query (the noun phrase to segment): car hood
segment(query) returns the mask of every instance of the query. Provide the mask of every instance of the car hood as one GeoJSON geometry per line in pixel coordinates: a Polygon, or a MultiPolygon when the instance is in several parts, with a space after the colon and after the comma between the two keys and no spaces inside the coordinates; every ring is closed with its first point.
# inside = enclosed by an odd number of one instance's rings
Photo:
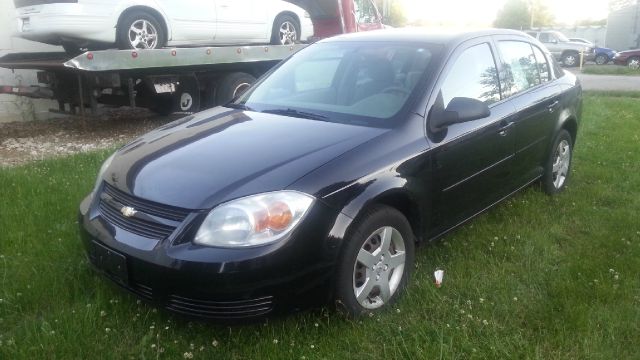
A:
{"type": "Polygon", "coordinates": [[[618,52],[618,54],[626,56],[633,55],[640,55],[640,49],[632,49],[634,50],[630,50],[622,51],[618,52]]]}
{"type": "Polygon", "coordinates": [[[122,191],[147,200],[188,209],[206,209],[232,199],[253,194],[284,189],[302,176],[351,149],[387,131],[379,128],[337,123],[221,108],[216,108],[168,124],[141,137],[118,150],[103,176],[104,180],[122,191]]]}

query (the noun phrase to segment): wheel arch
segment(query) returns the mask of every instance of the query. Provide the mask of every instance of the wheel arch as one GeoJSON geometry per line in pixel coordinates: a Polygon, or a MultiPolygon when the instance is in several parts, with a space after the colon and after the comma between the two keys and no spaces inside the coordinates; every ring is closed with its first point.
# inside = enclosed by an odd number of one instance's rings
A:
{"type": "MultiPolygon", "coordinates": [[[[126,8],[122,11],[119,16],[116,25],[116,32],[120,25],[122,21],[126,15],[134,11],[143,11],[149,13],[157,19],[166,35],[166,41],[170,40],[172,36],[169,27],[168,23],[164,15],[158,10],[148,6],[142,5],[137,5],[126,8]]],[[[163,47],[167,44],[162,44],[163,47]]]]}
{"type": "Polygon", "coordinates": [[[578,125],[577,120],[575,116],[572,115],[568,117],[561,123],[560,128],[561,129],[567,130],[571,136],[573,144],[575,144],[577,136],[578,129],[578,125]]]}
{"type": "Polygon", "coordinates": [[[404,215],[411,227],[415,240],[421,240],[423,236],[426,225],[425,220],[428,214],[424,214],[424,209],[420,206],[417,197],[410,190],[403,186],[397,186],[400,184],[388,183],[387,184],[375,186],[370,186],[353,199],[342,209],[342,213],[348,216],[352,219],[345,232],[345,238],[348,239],[350,234],[354,227],[353,224],[356,224],[374,208],[381,205],[390,207],[395,209],[404,215]]]}
{"type": "Polygon", "coordinates": [[[302,25],[300,17],[294,12],[290,10],[284,10],[277,13],[273,17],[271,24],[269,24],[268,23],[270,36],[273,35],[272,33],[275,22],[277,18],[283,15],[287,15],[292,17],[296,22],[297,28],[298,26],[298,31],[302,32],[302,25]]]}

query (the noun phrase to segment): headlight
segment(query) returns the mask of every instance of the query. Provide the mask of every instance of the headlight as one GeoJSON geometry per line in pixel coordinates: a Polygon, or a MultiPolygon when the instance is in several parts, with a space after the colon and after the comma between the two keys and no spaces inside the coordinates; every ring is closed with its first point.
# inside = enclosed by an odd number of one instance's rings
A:
{"type": "Polygon", "coordinates": [[[100,169],[94,186],[93,192],[94,194],[97,190],[102,181],[103,176],[107,169],[110,165],[112,161],[115,156],[115,152],[105,160],[100,169]]]}
{"type": "Polygon", "coordinates": [[[194,243],[207,246],[224,247],[248,247],[268,244],[279,240],[291,232],[304,216],[315,199],[309,195],[293,191],[281,191],[250,196],[232,201],[221,205],[211,211],[207,216],[195,236],[194,243]]]}

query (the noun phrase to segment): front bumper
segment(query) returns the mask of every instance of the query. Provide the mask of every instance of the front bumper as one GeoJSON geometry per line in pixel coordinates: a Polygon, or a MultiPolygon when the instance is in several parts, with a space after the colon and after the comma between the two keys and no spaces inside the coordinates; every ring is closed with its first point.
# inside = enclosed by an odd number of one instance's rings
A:
{"type": "Polygon", "coordinates": [[[325,302],[329,295],[329,282],[333,275],[337,242],[331,240],[329,233],[341,214],[327,207],[318,201],[312,207],[304,220],[289,238],[272,245],[246,249],[227,249],[198,246],[186,241],[196,230],[205,212],[191,214],[182,226],[166,239],[158,241],[147,239],[117,227],[103,217],[93,199],[90,195],[81,203],[79,215],[80,232],[90,262],[114,282],[144,299],[155,303],[171,311],[191,316],[215,319],[230,319],[249,318],[296,307],[325,302]]]}

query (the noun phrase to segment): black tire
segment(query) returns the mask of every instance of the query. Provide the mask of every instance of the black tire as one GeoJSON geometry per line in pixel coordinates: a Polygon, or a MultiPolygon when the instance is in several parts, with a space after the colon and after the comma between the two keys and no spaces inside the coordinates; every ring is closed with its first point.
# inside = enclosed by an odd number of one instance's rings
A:
{"type": "Polygon", "coordinates": [[[144,47],[134,47],[129,38],[129,31],[133,24],[139,21],[146,21],[150,23],[156,31],[157,39],[154,46],[146,48],[155,49],[164,47],[167,40],[167,36],[165,31],[159,20],[153,15],[142,10],[135,10],[124,14],[118,23],[116,31],[117,33],[116,39],[118,48],[123,50],[132,49],[141,49],[144,47]]]}
{"type": "Polygon", "coordinates": [[[595,63],[599,65],[603,65],[608,63],[609,61],[609,59],[607,55],[604,54],[600,54],[595,57],[595,63]]]}
{"type": "Polygon", "coordinates": [[[573,150],[573,146],[574,144],[571,136],[567,130],[562,129],[558,133],[553,141],[545,167],[545,172],[542,179],[542,183],[543,189],[547,194],[552,195],[558,194],[564,190],[570,178],[573,150]],[[564,142],[568,145],[568,162],[564,176],[564,179],[558,179],[559,175],[554,169],[554,165],[556,165],[559,160],[559,145],[564,142]]]}
{"type": "MultiPolygon", "coordinates": [[[[402,294],[408,282],[414,263],[415,239],[409,223],[402,213],[395,209],[387,206],[375,206],[353,224],[353,231],[350,231],[337,266],[334,288],[334,300],[338,311],[343,312],[346,316],[357,317],[367,313],[377,312],[389,308],[402,294]],[[405,261],[399,284],[388,300],[379,307],[374,309],[364,307],[357,299],[355,293],[356,279],[363,270],[369,273],[369,269],[358,262],[357,258],[360,250],[369,245],[378,229],[390,227],[396,230],[401,236],[404,247],[405,261]]],[[[369,281],[373,281],[373,275],[380,274],[381,268],[371,271],[369,281]]],[[[387,276],[392,279],[395,271],[400,268],[395,268],[387,276]]],[[[391,258],[377,262],[379,266],[388,266],[383,263],[391,258]]],[[[365,295],[373,294],[378,288],[374,288],[365,295]]],[[[367,297],[364,302],[370,301],[367,297]]]]}
{"type": "Polygon", "coordinates": [[[631,57],[627,60],[627,64],[629,68],[636,70],[640,70],[640,57],[634,56],[635,57],[631,57]]]}
{"type": "Polygon", "coordinates": [[[153,103],[149,109],[159,115],[166,116],[170,115],[176,111],[176,102],[174,94],[161,94],[159,95],[155,95],[153,99],[153,103]]]}
{"type": "Polygon", "coordinates": [[[580,56],[578,52],[566,52],[566,53],[562,55],[562,64],[567,67],[574,67],[578,65],[580,60],[580,56]]]}
{"type": "Polygon", "coordinates": [[[299,42],[300,40],[300,24],[295,18],[290,15],[284,14],[280,14],[275,18],[274,23],[272,28],[271,39],[271,44],[276,45],[287,45],[299,42]],[[289,40],[281,40],[280,29],[287,24],[295,30],[295,34],[288,33],[292,36],[287,37],[289,40]]]}
{"type": "Polygon", "coordinates": [[[236,72],[225,75],[217,82],[215,94],[214,105],[223,105],[227,103],[243,93],[245,91],[256,81],[255,77],[247,73],[241,72],[236,72]]]}

